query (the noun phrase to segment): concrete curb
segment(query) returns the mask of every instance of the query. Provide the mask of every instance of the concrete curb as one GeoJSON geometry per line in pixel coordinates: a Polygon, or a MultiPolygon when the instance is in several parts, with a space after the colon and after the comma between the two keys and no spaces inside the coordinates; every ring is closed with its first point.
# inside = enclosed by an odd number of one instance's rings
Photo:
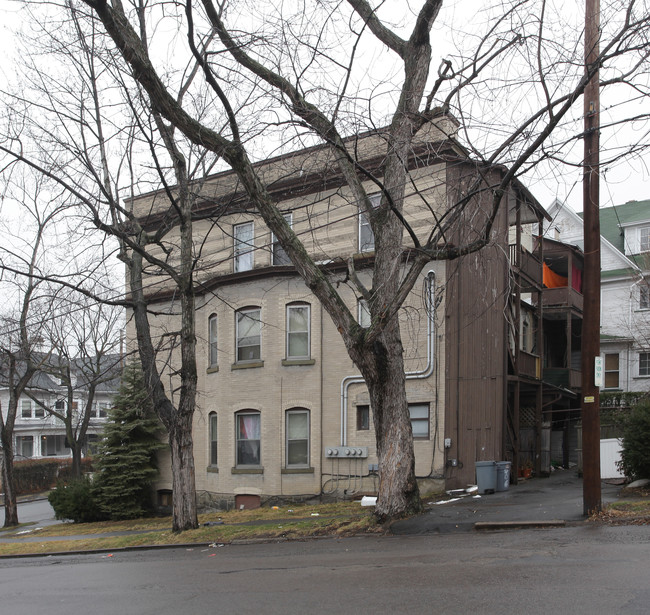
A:
{"type": "Polygon", "coordinates": [[[532,520],[530,521],[504,521],[478,522],[474,523],[474,528],[477,530],[500,530],[519,529],[542,528],[551,528],[566,527],[567,522],[563,520],[532,520]]]}

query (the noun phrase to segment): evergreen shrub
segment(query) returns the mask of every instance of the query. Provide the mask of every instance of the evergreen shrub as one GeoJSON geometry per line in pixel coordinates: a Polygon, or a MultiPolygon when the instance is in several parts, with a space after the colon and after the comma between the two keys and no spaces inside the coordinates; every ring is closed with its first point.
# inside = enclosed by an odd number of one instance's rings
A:
{"type": "Polygon", "coordinates": [[[633,480],[644,478],[650,478],[650,401],[644,401],[634,407],[625,421],[623,431],[623,440],[621,458],[619,465],[625,476],[633,480]]]}
{"type": "Polygon", "coordinates": [[[50,492],[48,500],[55,512],[56,518],[62,520],[71,520],[76,523],[85,523],[105,520],[107,517],[98,506],[95,487],[88,477],[70,481],[71,482],[59,481],[55,489],[50,492]]]}

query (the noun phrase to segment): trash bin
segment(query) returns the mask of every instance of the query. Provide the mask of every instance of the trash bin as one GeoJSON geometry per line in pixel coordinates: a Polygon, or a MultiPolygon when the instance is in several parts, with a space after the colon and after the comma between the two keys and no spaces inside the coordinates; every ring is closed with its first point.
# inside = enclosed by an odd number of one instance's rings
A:
{"type": "Polygon", "coordinates": [[[496,462],[496,470],[497,474],[496,489],[497,492],[506,491],[508,490],[510,482],[510,478],[511,462],[507,461],[496,462]]]}
{"type": "Polygon", "coordinates": [[[497,486],[497,461],[482,461],[480,462],[475,462],[476,475],[479,494],[494,493],[497,486]]]}

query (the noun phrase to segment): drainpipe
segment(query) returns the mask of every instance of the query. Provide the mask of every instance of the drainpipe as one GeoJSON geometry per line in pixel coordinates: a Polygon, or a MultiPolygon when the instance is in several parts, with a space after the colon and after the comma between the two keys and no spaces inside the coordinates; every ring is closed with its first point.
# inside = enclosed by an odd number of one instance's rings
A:
{"type": "MultiPolygon", "coordinates": [[[[425,306],[428,315],[427,324],[427,365],[422,371],[405,372],[406,379],[424,379],[429,377],[433,373],[435,342],[435,272],[431,270],[427,273],[426,284],[425,306]]],[[[361,374],[344,377],[341,383],[341,435],[340,446],[347,446],[348,391],[350,386],[354,384],[361,384],[365,382],[361,374]]]]}

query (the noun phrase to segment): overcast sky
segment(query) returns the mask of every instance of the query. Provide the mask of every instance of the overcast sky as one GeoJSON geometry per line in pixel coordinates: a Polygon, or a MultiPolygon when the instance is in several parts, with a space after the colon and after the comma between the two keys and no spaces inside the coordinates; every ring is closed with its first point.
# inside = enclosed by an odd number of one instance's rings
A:
{"type": "MultiPolygon", "coordinates": [[[[632,200],[643,200],[650,199],[650,152],[645,152],[637,156],[629,158],[609,168],[603,168],[601,175],[601,207],[622,204],[632,200]]],[[[554,168],[542,167],[523,180],[543,206],[548,207],[555,198],[559,198],[578,211],[582,211],[582,178],[580,169],[569,166],[555,166],[554,168]]],[[[19,2],[8,2],[4,1],[0,10],[0,51],[3,55],[3,61],[0,65],[0,77],[4,76],[4,83],[10,82],[13,62],[20,61],[15,55],[15,47],[12,41],[14,31],[20,18],[21,10],[19,2]]],[[[622,147],[626,144],[644,138],[646,142],[650,142],[650,137],[646,134],[647,126],[639,124],[616,129],[604,130],[601,136],[602,148],[622,147]]],[[[618,109],[617,102],[604,97],[600,103],[605,117],[609,109],[618,109]]],[[[453,1],[442,6],[458,12],[459,7],[466,7],[465,3],[459,4],[453,1]]],[[[636,105],[639,111],[648,112],[641,106],[649,104],[645,101],[636,105]]],[[[580,156],[578,147],[574,156],[580,156]]]]}

